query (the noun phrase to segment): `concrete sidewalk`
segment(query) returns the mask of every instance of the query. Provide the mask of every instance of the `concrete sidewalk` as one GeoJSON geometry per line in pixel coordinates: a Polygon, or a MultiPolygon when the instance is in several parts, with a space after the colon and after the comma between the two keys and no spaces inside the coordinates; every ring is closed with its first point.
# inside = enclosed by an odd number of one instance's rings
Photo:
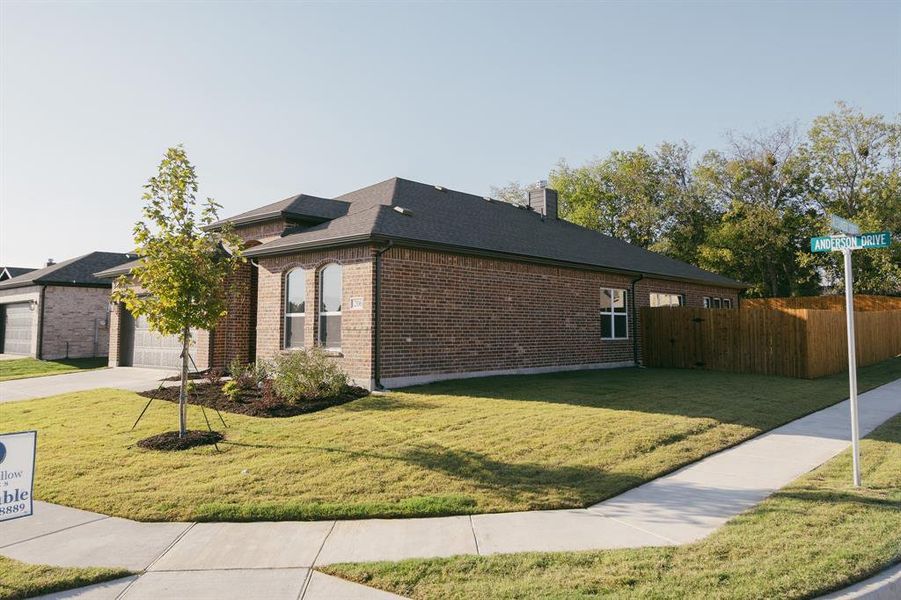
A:
{"type": "MultiPolygon", "coordinates": [[[[846,401],[776,429],[587,509],[542,511],[417,519],[259,523],[140,523],[38,502],[34,517],[0,524],[0,554],[28,562],[78,566],[119,566],[145,573],[133,581],[102,585],[91,592],[91,598],[197,597],[234,598],[391,598],[384,593],[312,572],[313,567],[332,563],[531,551],[565,551],[681,544],[703,538],[731,518],[849,446],[849,409],[846,401]]],[[[899,380],[861,395],[861,436],[901,411],[901,384],[899,380]]]]}
{"type": "Polygon", "coordinates": [[[102,388],[114,388],[135,391],[143,391],[155,388],[160,384],[160,380],[175,373],[174,371],[133,367],[117,367],[105,369],[99,369],[53,375],[12,380],[0,382],[0,403],[38,398],[67,393],[102,388]]]}

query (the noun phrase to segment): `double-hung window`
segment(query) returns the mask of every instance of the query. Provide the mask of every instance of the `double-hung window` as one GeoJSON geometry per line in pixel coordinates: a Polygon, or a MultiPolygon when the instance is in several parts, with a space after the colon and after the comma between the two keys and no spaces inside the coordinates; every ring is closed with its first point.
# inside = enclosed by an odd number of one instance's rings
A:
{"type": "Polygon", "coordinates": [[[319,342],[321,346],[329,350],[340,351],[341,343],[341,324],[343,287],[342,282],[343,272],[341,265],[333,263],[326,266],[320,271],[319,282],[319,342]]]}
{"type": "Polygon", "coordinates": [[[306,273],[303,269],[297,268],[288,273],[285,280],[286,289],[285,294],[285,348],[302,348],[304,344],[305,305],[306,289],[306,273]]]}
{"type": "Polygon", "coordinates": [[[650,307],[659,307],[682,306],[684,305],[684,295],[680,294],[664,293],[650,293],[650,307]]]}
{"type": "Polygon", "coordinates": [[[627,291],[622,289],[602,288],[601,293],[601,308],[600,312],[601,322],[601,339],[628,339],[628,320],[627,291]]]}

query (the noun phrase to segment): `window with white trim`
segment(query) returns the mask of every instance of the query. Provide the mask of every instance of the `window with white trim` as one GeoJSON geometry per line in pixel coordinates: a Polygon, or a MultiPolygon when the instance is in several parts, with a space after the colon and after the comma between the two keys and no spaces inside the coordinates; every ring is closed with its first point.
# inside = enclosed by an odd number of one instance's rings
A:
{"type": "Polygon", "coordinates": [[[622,289],[605,288],[601,290],[601,339],[628,339],[628,324],[627,291],[622,289]]]}
{"type": "Polygon", "coordinates": [[[650,295],[650,307],[668,307],[673,306],[675,307],[684,305],[684,294],[662,293],[651,292],[650,295]]]}
{"type": "Polygon", "coordinates": [[[319,275],[319,342],[322,347],[331,350],[340,350],[341,344],[341,323],[343,286],[342,282],[343,272],[342,266],[336,263],[332,263],[322,268],[319,275]]]}
{"type": "Polygon", "coordinates": [[[304,343],[305,306],[306,290],[306,272],[300,268],[296,268],[287,273],[285,280],[285,325],[284,348],[302,348],[304,343]]]}
{"type": "Polygon", "coordinates": [[[733,304],[731,299],[727,298],[713,297],[704,297],[704,308],[732,308],[733,304]]]}

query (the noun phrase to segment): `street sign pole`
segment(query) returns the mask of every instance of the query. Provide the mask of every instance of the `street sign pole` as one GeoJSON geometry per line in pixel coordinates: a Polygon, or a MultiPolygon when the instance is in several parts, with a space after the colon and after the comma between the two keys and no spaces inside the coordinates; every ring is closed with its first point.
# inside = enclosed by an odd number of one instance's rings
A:
{"type": "Polygon", "coordinates": [[[853,486],[861,487],[859,439],[859,428],[857,386],[856,342],[854,323],[853,280],[851,253],[851,248],[842,249],[844,260],[846,312],[848,347],[849,389],[853,462],[853,486]]]}
{"type": "Polygon", "coordinates": [[[844,235],[819,236],[811,238],[811,252],[843,252],[845,279],[846,318],[848,345],[849,389],[849,399],[851,415],[851,429],[853,460],[853,486],[861,487],[859,436],[859,421],[856,354],[856,342],[854,322],[852,251],[889,247],[892,243],[892,234],[888,231],[861,233],[858,225],[834,215],[830,215],[832,229],[840,232],[844,235]]]}

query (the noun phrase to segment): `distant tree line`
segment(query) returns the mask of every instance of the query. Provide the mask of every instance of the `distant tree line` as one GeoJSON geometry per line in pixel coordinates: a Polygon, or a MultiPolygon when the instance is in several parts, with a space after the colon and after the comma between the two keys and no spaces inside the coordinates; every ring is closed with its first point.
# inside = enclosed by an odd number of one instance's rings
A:
{"type": "MultiPolygon", "coordinates": [[[[855,252],[855,291],[876,294],[901,294],[901,247],[896,236],[901,230],[901,120],[889,121],[882,115],[869,116],[839,101],[832,112],[815,118],[805,135],[792,125],[754,134],[728,134],[725,149],[706,151],[698,157],[689,143],[664,142],[651,151],[641,147],[631,150],[615,150],[606,156],[575,167],[562,160],[550,173],[548,184],[559,192],[559,211],[561,218],[748,283],[750,296],[781,296],[810,295],[842,287],[840,253],[811,254],[809,237],[830,233],[827,212],[858,222],[864,231],[891,231],[897,239],[890,249],[855,252]]],[[[491,190],[495,197],[520,203],[527,188],[515,182],[491,190]]]]}

